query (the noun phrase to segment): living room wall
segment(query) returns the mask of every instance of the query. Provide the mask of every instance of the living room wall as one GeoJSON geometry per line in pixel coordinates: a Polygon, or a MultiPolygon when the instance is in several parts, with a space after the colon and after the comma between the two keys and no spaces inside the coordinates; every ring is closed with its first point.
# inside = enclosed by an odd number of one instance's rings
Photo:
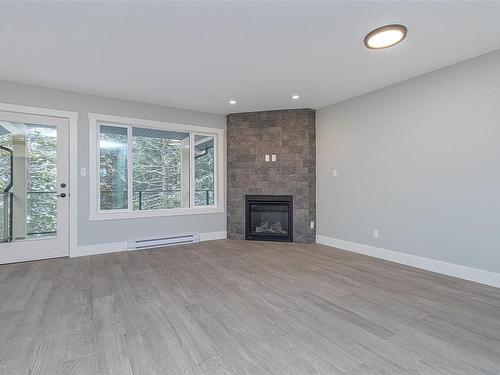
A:
{"type": "Polygon", "coordinates": [[[498,51],[322,109],[317,112],[317,198],[318,234],[323,241],[341,240],[375,247],[479,269],[500,272],[500,121],[500,51],[498,51]],[[379,239],[373,237],[373,228],[379,230],[379,239]],[[333,177],[333,169],[337,170],[337,177],[333,177]]]}
{"type": "MultiPolygon", "coordinates": [[[[89,124],[88,113],[90,112],[191,125],[221,128],[225,128],[225,116],[141,103],[38,87],[0,81],[0,102],[5,103],[47,108],[78,112],[78,158],[75,167],[89,169],[89,124]]],[[[84,246],[113,243],[134,239],[193,233],[224,233],[226,229],[226,217],[225,213],[214,214],[140,218],[117,220],[89,221],[89,176],[78,176],[78,246],[84,246]]]]}

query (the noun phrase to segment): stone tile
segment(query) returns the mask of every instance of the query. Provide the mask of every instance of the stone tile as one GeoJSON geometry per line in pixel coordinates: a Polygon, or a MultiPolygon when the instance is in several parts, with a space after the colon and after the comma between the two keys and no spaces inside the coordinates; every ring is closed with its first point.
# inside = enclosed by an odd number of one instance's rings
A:
{"type": "Polygon", "coordinates": [[[310,228],[310,221],[315,220],[315,110],[299,109],[229,114],[227,118],[228,192],[228,237],[232,239],[244,239],[244,213],[245,195],[267,194],[272,195],[292,195],[294,199],[294,242],[314,242],[315,230],[310,228]],[[264,154],[277,154],[277,162],[264,162],[264,154]]]}

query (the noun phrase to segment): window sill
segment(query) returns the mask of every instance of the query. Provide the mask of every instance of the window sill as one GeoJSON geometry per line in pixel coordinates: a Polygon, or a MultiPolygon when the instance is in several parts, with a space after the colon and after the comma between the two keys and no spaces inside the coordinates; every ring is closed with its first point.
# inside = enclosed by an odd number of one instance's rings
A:
{"type": "Polygon", "coordinates": [[[154,210],[134,211],[119,211],[105,212],[91,213],[89,217],[90,221],[114,220],[131,219],[136,219],[152,217],[167,217],[172,216],[197,215],[223,213],[225,212],[223,207],[210,206],[210,207],[180,208],[154,210]]]}

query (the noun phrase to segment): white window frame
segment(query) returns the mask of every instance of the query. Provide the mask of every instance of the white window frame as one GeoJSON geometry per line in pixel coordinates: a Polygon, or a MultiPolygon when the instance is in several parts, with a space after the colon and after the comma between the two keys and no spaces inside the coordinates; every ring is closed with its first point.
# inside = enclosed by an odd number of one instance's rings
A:
{"type": "MultiPolygon", "coordinates": [[[[94,113],[89,113],[89,169],[90,195],[89,199],[90,207],[90,213],[89,217],[90,221],[103,220],[131,219],[135,218],[174,216],[183,215],[225,213],[225,153],[224,149],[225,141],[225,130],[220,128],[206,127],[148,120],[94,113]],[[99,125],[107,125],[128,128],[129,139],[133,127],[139,127],[190,133],[190,207],[149,210],[133,210],[131,197],[132,191],[128,192],[128,209],[100,210],[99,157],[99,125]],[[206,206],[195,206],[193,192],[195,171],[194,166],[194,135],[214,137],[214,205],[206,206]]],[[[127,158],[128,166],[128,179],[132,182],[132,145],[129,141],[127,158]]]]}

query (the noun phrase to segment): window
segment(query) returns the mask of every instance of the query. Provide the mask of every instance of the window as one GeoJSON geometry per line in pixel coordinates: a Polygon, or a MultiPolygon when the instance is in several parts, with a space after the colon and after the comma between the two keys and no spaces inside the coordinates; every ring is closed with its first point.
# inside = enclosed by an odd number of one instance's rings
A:
{"type": "Polygon", "coordinates": [[[190,133],[143,128],[132,128],[132,135],[133,175],[132,179],[133,195],[133,210],[147,210],[177,208],[184,208],[189,207],[189,151],[190,133]]]}
{"type": "Polygon", "coordinates": [[[194,167],[195,191],[194,202],[196,206],[211,205],[215,204],[214,203],[214,136],[207,136],[195,135],[194,139],[195,147],[194,145],[195,154],[194,158],[195,160],[194,167]]]}
{"type": "Polygon", "coordinates": [[[223,139],[224,131],[220,129],[199,127],[94,114],[90,114],[90,144],[91,166],[90,170],[91,184],[91,219],[104,219],[219,212],[223,212],[223,182],[223,139]]]}

